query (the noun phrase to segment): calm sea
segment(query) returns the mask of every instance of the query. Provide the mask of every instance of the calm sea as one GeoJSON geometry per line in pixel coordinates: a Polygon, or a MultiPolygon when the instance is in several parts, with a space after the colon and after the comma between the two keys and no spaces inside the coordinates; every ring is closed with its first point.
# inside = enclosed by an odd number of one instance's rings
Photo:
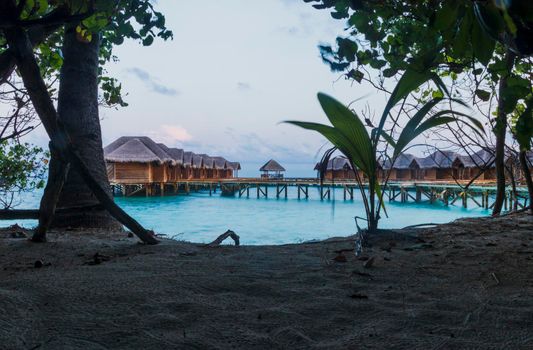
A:
{"type": "MultiPolygon", "coordinates": [[[[276,199],[273,194],[276,189],[272,188],[269,192],[272,198],[255,198],[256,191],[250,191],[251,198],[223,197],[217,194],[210,197],[208,193],[193,193],[186,195],[159,197],[116,198],[117,203],[146,227],[153,229],[158,233],[164,233],[177,239],[203,243],[212,241],[219,235],[229,229],[233,230],[240,235],[242,243],[252,245],[293,243],[316,239],[323,239],[334,236],[344,236],[352,234],[356,231],[354,216],[364,216],[363,206],[358,192],[354,201],[343,201],[342,189],[337,189],[332,195],[331,200],[320,201],[317,188],[310,188],[310,198],[298,200],[295,188],[289,188],[289,199],[276,199]]],[[[387,203],[388,218],[382,218],[381,228],[400,228],[410,225],[428,223],[444,223],[463,217],[488,216],[488,211],[478,208],[463,209],[459,206],[446,207],[439,203],[421,202],[423,203],[387,203]]],[[[20,208],[37,208],[40,193],[27,195],[20,208]]],[[[34,221],[23,221],[18,223],[27,226],[35,225],[34,221]]],[[[0,226],[5,226],[14,222],[2,221],[0,226]]]]}

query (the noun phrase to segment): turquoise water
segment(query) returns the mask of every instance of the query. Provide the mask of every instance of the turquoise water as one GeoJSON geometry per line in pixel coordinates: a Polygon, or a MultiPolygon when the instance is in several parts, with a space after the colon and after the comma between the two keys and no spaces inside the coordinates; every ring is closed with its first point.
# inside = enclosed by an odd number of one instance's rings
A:
{"type": "MultiPolygon", "coordinates": [[[[153,229],[158,233],[164,233],[177,239],[203,243],[211,241],[229,228],[240,235],[243,244],[284,244],[316,239],[323,239],[334,236],[344,236],[352,234],[356,231],[354,216],[364,216],[363,206],[358,193],[354,201],[343,201],[343,189],[338,189],[333,193],[330,201],[320,201],[317,187],[309,189],[310,198],[298,200],[295,188],[289,188],[289,199],[221,197],[218,193],[210,197],[208,193],[192,193],[188,196],[116,198],[118,204],[146,227],[153,229]]],[[[480,208],[463,209],[460,205],[446,207],[439,203],[431,204],[427,202],[411,203],[387,203],[388,218],[383,218],[380,224],[382,228],[399,228],[411,225],[426,223],[445,223],[461,217],[486,216],[489,212],[480,208]]],[[[23,207],[37,207],[39,195],[34,194],[25,199],[23,207]]],[[[33,221],[20,222],[26,226],[36,225],[33,221]]],[[[270,188],[269,195],[275,194],[275,188],[270,188]]],[[[13,223],[4,221],[0,225],[4,226],[13,223]]]]}

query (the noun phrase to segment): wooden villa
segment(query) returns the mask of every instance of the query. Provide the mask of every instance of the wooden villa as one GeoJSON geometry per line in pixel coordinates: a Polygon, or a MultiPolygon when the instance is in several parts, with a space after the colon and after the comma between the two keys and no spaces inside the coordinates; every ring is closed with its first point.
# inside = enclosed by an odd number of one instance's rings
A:
{"type": "Polygon", "coordinates": [[[127,185],[170,184],[185,180],[220,179],[233,178],[233,172],[241,169],[240,162],[230,162],[222,157],[212,157],[206,154],[197,154],[176,148],[170,148],[161,143],[156,143],[148,137],[141,136],[137,137],[121,137],[104,148],[104,152],[109,180],[113,183],[127,185]]]}
{"type": "MultiPolygon", "coordinates": [[[[337,179],[340,180],[355,180],[355,174],[351,165],[347,158],[343,156],[338,156],[329,160],[324,175],[324,179],[332,181],[337,179]]],[[[314,170],[320,171],[320,163],[317,163],[314,170]]]]}
{"type": "Polygon", "coordinates": [[[241,166],[240,162],[229,162],[229,161],[227,162],[228,166],[229,171],[230,169],[229,176],[232,177],[238,177],[238,172],[242,169],[241,166]]]}
{"type": "Polygon", "coordinates": [[[151,183],[156,182],[166,182],[170,180],[169,166],[175,164],[173,159],[151,139],[147,137],[121,137],[106,147],[104,149],[108,176],[111,182],[118,182],[127,184],[151,183]]]}
{"type": "Polygon", "coordinates": [[[284,167],[280,165],[277,161],[276,161],[272,159],[265,163],[259,170],[262,172],[261,177],[263,179],[282,179],[283,177],[283,173],[286,171],[284,167]]]}
{"type": "Polygon", "coordinates": [[[485,180],[490,181],[496,178],[493,153],[486,150],[481,150],[470,155],[462,155],[452,151],[437,151],[425,157],[416,157],[410,154],[403,154],[398,157],[391,168],[390,160],[380,162],[378,172],[382,180],[390,170],[389,181],[432,181],[471,180],[480,173],[476,180],[485,180]]]}
{"type": "Polygon", "coordinates": [[[418,169],[412,167],[411,164],[415,158],[413,155],[405,153],[406,154],[400,154],[392,165],[390,159],[385,160],[378,171],[381,172],[381,176],[382,178],[387,175],[387,172],[390,172],[389,177],[389,181],[407,181],[417,179],[418,173],[418,169]]]}
{"type": "Polygon", "coordinates": [[[480,173],[482,174],[476,180],[496,180],[495,158],[493,153],[486,150],[481,150],[471,155],[460,155],[456,163],[460,170],[459,175],[459,179],[466,180],[472,179],[480,173]]]}
{"type": "Polygon", "coordinates": [[[447,180],[452,180],[458,178],[458,169],[453,166],[454,162],[459,156],[456,152],[450,151],[436,151],[424,158],[413,158],[412,169],[419,169],[420,173],[416,178],[418,180],[432,181],[447,180]]]}

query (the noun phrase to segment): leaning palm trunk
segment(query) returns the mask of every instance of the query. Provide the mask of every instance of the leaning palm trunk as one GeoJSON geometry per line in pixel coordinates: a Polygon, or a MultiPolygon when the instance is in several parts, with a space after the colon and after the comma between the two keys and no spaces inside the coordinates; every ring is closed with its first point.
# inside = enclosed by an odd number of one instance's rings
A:
{"type": "MultiPolygon", "coordinates": [[[[380,211],[384,209],[382,185],[378,180],[378,146],[385,141],[392,146],[393,152],[391,159],[392,163],[414,139],[434,127],[454,122],[465,123],[482,137],[483,127],[479,121],[465,114],[448,110],[444,110],[429,114],[436,105],[445,100],[444,98],[436,97],[424,104],[406,124],[395,141],[392,136],[385,133],[384,128],[391,111],[397,103],[407,98],[411,92],[430,79],[434,80],[438,87],[447,92],[440,78],[433,73],[429,72],[420,73],[408,69],[402,77],[390,96],[377,127],[373,128],[369,134],[360,117],[341,103],[329,96],[319,93],[318,98],[321,105],[332,126],[316,123],[293,121],[287,122],[307,129],[316,131],[324,136],[342,153],[348,158],[355,172],[356,178],[364,203],[368,232],[373,233],[377,232],[380,216],[380,211]],[[358,169],[368,176],[368,194],[359,174],[358,169]]],[[[327,155],[322,161],[328,163],[331,152],[328,151],[327,155]]]]}
{"type": "MultiPolygon", "coordinates": [[[[104,161],[100,123],[98,108],[98,97],[99,41],[97,36],[89,42],[84,42],[77,39],[74,25],[68,25],[65,30],[62,52],[64,57],[63,65],[61,69],[58,102],[58,120],[69,134],[72,143],[82,160],[90,166],[91,175],[111,197],[111,192],[104,161]]],[[[78,169],[73,168],[68,173],[58,203],[58,209],[68,209],[74,207],[95,207],[99,202],[81,176],[78,169]]],[[[122,227],[104,210],[92,210],[73,212],[64,211],[55,215],[52,225],[56,227],[95,228],[115,229],[122,227]]],[[[54,176],[54,172],[50,172],[50,176],[54,176]]]]}

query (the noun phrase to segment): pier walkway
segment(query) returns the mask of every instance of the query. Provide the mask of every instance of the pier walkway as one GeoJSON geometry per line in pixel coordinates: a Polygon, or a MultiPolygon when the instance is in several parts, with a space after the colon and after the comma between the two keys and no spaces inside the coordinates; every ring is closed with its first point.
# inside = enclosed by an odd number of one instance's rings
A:
{"type": "MultiPolygon", "coordinates": [[[[343,200],[354,200],[359,190],[357,183],[350,181],[326,181],[322,183],[316,178],[290,178],[270,180],[254,178],[231,178],[233,179],[183,180],[171,183],[141,184],[112,184],[114,195],[130,196],[141,195],[151,196],[163,195],[189,194],[193,192],[204,192],[212,195],[220,193],[225,196],[267,198],[289,198],[289,194],[299,199],[309,199],[310,189],[315,188],[321,200],[331,200],[333,191],[341,189],[343,194],[343,200]],[[296,190],[289,192],[287,188],[293,188],[296,190]]],[[[428,201],[432,203],[439,201],[446,205],[460,205],[466,208],[470,205],[488,209],[492,207],[496,193],[496,187],[491,184],[478,184],[472,185],[466,190],[457,183],[443,182],[394,182],[387,185],[383,192],[386,200],[402,202],[417,202],[428,201]]],[[[505,208],[513,209],[522,208],[528,205],[527,187],[517,187],[515,192],[509,187],[505,195],[505,208]]]]}

